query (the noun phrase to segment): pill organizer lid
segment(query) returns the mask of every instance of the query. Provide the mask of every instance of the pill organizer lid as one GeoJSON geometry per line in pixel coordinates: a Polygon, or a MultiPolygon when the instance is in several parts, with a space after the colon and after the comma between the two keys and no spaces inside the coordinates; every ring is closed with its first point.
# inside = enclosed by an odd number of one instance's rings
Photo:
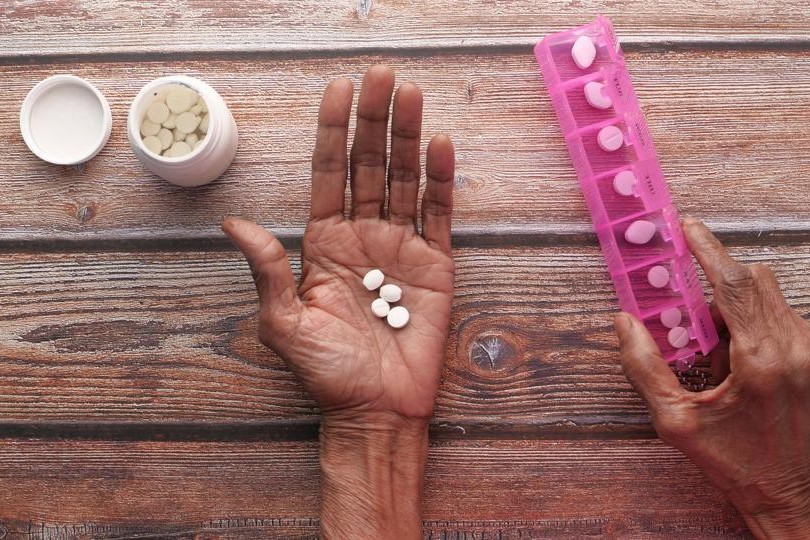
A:
{"type": "Polygon", "coordinates": [[[97,155],[108,141],[112,125],[111,111],[108,102],[95,86],[82,78],[71,75],[55,75],[40,82],[32,88],[23,102],[20,113],[20,127],[24,141],[32,152],[45,161],[60,165],[71,165],[84,162],[97,155]]]}

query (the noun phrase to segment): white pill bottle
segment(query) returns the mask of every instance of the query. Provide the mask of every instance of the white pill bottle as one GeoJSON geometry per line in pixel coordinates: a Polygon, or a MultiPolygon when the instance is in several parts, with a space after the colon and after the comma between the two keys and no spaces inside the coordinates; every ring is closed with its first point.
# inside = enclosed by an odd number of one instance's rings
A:
{"type": "Polygon", "coordinates": [[[238,134],[236,124],[222,97],[210,86],[199,79],[182,75],[175,75],[156,79],[144,86],[133,101],[128,115],[127,128],[128,136],[131,147],[136,156],[148,170],[173,184],[184,187],[195,187],[210,183],[224,173],[234,159],[238,144],[238,134]],[[158,155],[148,150],[142,139],[140,128],[149,107],[160,92],[176,85],[182,85],[196,92],[204,101],[208,109],[209,120],[207,133],[201,144],[190,153],[180,157],[167,157],[158,155]]]}

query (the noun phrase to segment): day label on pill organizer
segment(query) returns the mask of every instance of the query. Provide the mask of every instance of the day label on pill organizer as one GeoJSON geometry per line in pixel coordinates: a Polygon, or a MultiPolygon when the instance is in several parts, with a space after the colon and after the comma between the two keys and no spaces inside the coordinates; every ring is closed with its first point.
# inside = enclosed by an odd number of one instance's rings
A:
{"type": "Polygon", "coordinates": [[[601,15],[593,23],[545,37],[534,49],[577,174],[617,293],[620,307],[643,321],[658,345],[664,358],[682,368],[691,366],[697,353],[708,354],[719,340],[671,197],[621,50],[610,21],[601,15]]]}
{"type": "Polygon", "coordinates": [[[197,92],[183,85],[174,84],[155,92],[140,125],[140,132],[144,146],[152,153],[160,156],[174,158],[186,156],[201,146],[207,135],[209,124],[209,114],[205,101],[197,92]]]}

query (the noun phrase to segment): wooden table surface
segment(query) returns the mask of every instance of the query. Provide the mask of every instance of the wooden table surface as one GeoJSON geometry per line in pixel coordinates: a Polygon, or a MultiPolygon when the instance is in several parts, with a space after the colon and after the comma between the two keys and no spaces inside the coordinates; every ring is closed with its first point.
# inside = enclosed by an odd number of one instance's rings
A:
{"type": "Polygon", "coordinates": [[[587,22],[600,12],[613,18],[676,201],[683,213],[702,216],[742,261],[772,264],[793,307],[810,314],[810,128],[810,10],[806,0],[605,0],[601,1],[227,0],[4,0],[0,6],[0,481],[0,538],[310,538],[318,533],[317,409],[278,358],[261,347],[256,338],[255,296],[248,267],[217,227],[226,214],[254,218],[280,234],[296,259],[308,207],[309,162],[320,93],[329,79],[345,74],[357,82],[370,63],[386,62],[425,90],[425,133],[447,132],[455,139],[458,160],[454,238],[458,275],[446,365],[432,429],[424,514],[428,538],[500,538],[608,536],[733,537],[748,534],[738,514],[681,454],[657,440],[644,405],[621,374],[611,319],[618,306],[531,48],[543,35],[587,22]],[[130,102],[142,85],[159,76],[180,73],[198,76],[220,90],[237,120],[241,138],[236,160],[223,178],[201,189],[178,189],[147,173],[128,148],[124,123],[130,102]],[[82,167],[48,165],[30,154],[19,133],[18,114],[23,97],[36,82],[55,73],[73,73],[93,81],[108,98],[113,112],[113,135],[101,154],[82,167]]]}

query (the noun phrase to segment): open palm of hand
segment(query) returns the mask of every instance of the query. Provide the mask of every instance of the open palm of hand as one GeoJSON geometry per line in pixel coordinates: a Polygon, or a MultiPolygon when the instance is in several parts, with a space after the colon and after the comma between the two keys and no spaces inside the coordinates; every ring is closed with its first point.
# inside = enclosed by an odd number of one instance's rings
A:
{"type": "Polygon", "coordinates": [[[302,277],[296,286],[283,246],[268,232],[250,221],[227,219],[222,228],[246,256],[252,268],[260,299],[260,339],[287,362],[326,414],[390,413],[407,418],[428,418],[433,412],[448,330],[453,287],[453,262],[450,252],[450,222],[452,203],[453,149],[448,137],[436,136],[427,150],[427,184],[422,202],[422,235],[416,227],[417,196],[421,174],[420,151],[422,96],[415,84],[402,85],[394,98],[390,161],[387,157],[388,114],[395,80],[392,70],[378,65],[367,72],[359,98],[357,128],[349,162],[346,149],[353,88],[349,80],[337,79],[327,87],[321,105],[313,168],[311,214],[302,245],[302,277]],[[366,272],[377,267],[382,270],[387,281],[403,288],[401,304],[411,312],[410,324],[398,331],[373,314],[369,306],[378,293],[366,290],[361,281],[366,272]],[[344,192],[351,168],[352,207],[349,217],[344,216],[344,192]]]}

